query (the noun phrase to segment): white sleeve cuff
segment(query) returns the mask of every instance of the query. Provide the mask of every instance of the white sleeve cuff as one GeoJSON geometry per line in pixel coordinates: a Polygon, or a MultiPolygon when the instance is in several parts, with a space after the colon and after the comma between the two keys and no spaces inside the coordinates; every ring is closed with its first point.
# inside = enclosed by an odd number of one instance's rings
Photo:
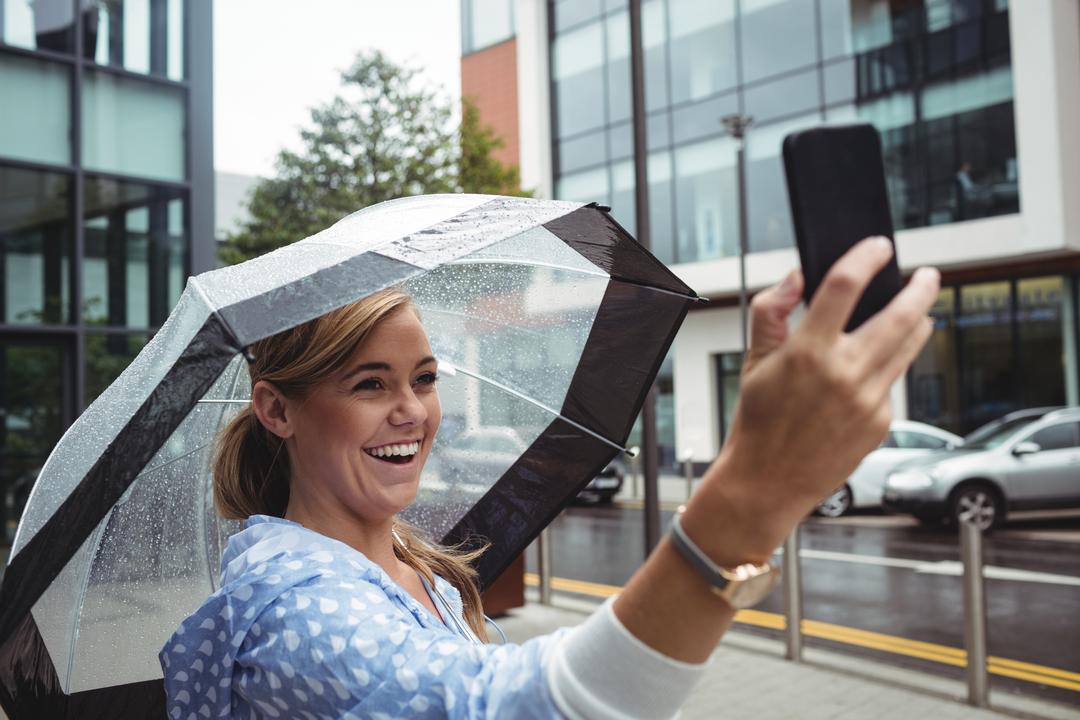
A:
{"type": "Polygon", "coordinates": [[[614,596],[583,623],[566,634],[552,649],[546,669],[547,682],[556,706],[569,720],[594,720],[665,719],[674,717],[704,672],[708,663],[694,664],[675,660],[651,648],[632,635],[617,618],[613,610],[614,596]]]}

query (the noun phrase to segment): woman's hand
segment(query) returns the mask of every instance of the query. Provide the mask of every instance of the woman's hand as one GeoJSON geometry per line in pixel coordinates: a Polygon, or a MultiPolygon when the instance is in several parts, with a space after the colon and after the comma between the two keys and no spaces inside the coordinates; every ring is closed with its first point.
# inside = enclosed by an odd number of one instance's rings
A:
{"type": "Polygon", "coordinates": [[[735,419],[720,457],[711,466],[682,521],[688,533],[721,566],[764,560],[792,529],[826,495],[842,484],[866,454],[877,447],[887,432],[891,417],[889,390],[914,359],[933,331],[927,316],[938,294],[939,276],[935,269],[921,268],[891,304],[850,334],[843,329],[869,281],[884,267],[893,253],[892,243],[880,237],[860,242],[831,268],[797,329],[789,334],[786,321],[802,295],[802,277],[795,271],[780,285],[757,294],[752,305],[752,339],[744,367],[735,419]]]}

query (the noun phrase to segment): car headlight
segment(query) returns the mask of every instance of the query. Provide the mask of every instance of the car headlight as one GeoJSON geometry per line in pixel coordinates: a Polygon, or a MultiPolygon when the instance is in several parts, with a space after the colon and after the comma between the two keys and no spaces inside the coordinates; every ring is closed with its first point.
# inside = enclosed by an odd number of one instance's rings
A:
{"type": "Polygon", "coordinates": [[[930,488],[934,482],[934,477],[930,473],[914,471],[891,473],[887,479],[887,485],[892,488],[903,490],[916,490],[930,488]]]}

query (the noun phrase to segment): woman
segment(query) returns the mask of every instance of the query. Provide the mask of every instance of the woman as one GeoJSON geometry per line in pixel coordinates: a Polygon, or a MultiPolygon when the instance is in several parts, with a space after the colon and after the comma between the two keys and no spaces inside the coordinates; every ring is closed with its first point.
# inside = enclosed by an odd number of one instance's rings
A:
{"type": "Polygon", "coordinates": [[[469,556],[427,544],[395,517],[416,495],[420,472],[440,424],[436,363],[417,314],[401,292],[384,291],[251,347],[252,404],[225,429],[215,466],[215,499],[223,516],[248,519],[225,551],[221,589],[179,628],[161,652],[171,717],[441,717],[578,718],[671,717],[688,694],[737,609],[762,593],[756,578],[769,578],[767,560],[793,527],[879,443],[889,424],[889,389],[922,347],[932,330],[926,316],[939,290],[936,270],[920,270],[887,308],[851,334],[843,328],[865,286],[891,256],[891,242],[873,238],[859,244],[833,267],[796,331],[789,334],[786,320],[801,298],[802,280],[797,272],[754,298],[751,347],[744,366],[740,404],[728,440],[676,525],[677,532],[663,541],[622,591],[580,626],[516,645],[485,645],[481,608],[468,565],[469,556]],[[740,570],[717,581],[713,567],[740,570]]]}

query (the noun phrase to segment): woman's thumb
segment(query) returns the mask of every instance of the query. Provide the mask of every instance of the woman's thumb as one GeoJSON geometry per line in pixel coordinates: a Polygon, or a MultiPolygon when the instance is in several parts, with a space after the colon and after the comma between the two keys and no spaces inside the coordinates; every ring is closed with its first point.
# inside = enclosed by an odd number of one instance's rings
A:
{"type": "Polygon", "coordinates": [[[776,349],[787,339],[788,333],[787,319],[801,299],[804,283],[802,273],[797,269],[791,271],[781,282],[757,294],[751,303],[751,322],[750,345],[747,359],[748,363],[759,360],[776,349]]]}

